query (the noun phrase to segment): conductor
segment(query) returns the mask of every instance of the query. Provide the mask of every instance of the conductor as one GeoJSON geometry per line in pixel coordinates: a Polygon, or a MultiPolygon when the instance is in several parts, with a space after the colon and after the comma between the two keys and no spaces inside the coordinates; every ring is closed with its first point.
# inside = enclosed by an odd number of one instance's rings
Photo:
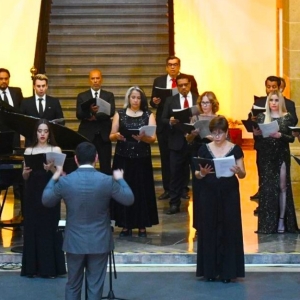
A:
{"type": "Polygon", "coordinates": [[[102,298],[103,287],[106,274],[107,263],[109,254],[113,249],[113,240],[110,222],[109,206],[111,197],[112,198],[124,205],[131,205],[134,201],[133,193],[123,178],[123,170],[115,170],[112,177],[97,171],[94,167],[98,159],[98,155],[95,146],[88,142],[83,142],[76,147],[75,154],[75,161],[78,166],[77,170],[65,176],[61,176],[62,168],[58,167],[52,178],[47,185],[44,191],[42,199],[43,204],[48,207],[54,206],[63,198],[66,205],[66,223],[63,249],[66,253],[68,272],[68,279],[65,290],[65,300],[81,300],[81,291],[84,273],[84,268],[86,269],[87,289],[87,298],[91,300],[98,300],[102,298]]]}

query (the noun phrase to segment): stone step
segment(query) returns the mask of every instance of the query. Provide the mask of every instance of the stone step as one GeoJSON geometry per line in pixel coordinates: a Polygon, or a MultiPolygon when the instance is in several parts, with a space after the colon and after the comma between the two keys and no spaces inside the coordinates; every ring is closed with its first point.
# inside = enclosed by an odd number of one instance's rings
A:
{"type": "Polygon", "coordinates": [[[87,34],[77,33],[79,34],[74,33],[66,35],[65,33],[49,33],[48,38],[50,44],[55,43],[79,43],[77,42],[84,43],[124,43],[130,40],[130,44],[133,43],[152,43],[156,42],[160,43],[164,42],[168,40],[168,33],[137,33],[115,33],[105,34],[101,33],[97,33],[86,35],[87,34]]]}
{"type": "MultiPolygon", "coordinates": [[[[66,96],[75,95],[77,96],[79,93],[87,89],[87,85],[80,85],[76,86],[70,85],[58,85],[56,86],[55,87],[55,93],[52,92],[51,94],[59,98],[66,96]]],[[[121,84],[117,85],[105,83],[103,86],[103,89],[113,92],[115,95],[119,95],[123,97],[123,100],[126,92],[131,85],[127,84],[121,84]]],[[[152,87],[152,83],[146,83],[141,86],[144,90],[146,94],[146,96],[151,95],[152,87]]],[[[49,95],[50,93],[50,88],[49,90],[49,95]]],[[[52,87],[51,92],[53,89],[52,87]]]]}
{"type": "Polygon", "coordinates": [[[81,52],[82,53],[86,53],[87,55],[90,53],[101,53],[114,52],[118,47],[120,52],[137,52],[142,53],[157,52],[155,51],[162,52],[168,52],[168,41],[159,43],[141,43],[137,44],[128,42],[118,43],[80,43],[82,42],[74,43],[49,43],[47,47],[47,51],[53,53],[78,53],[79,47],[81,52]]]}
{"type": "MultiPolygon", "coordinates": [[[[47,60],[47,64],[57,64],[61,63],[66,64],[90,64],[94,63],[102,65],[102,63],[116,65],[121,64],[121,66],[125,65],[126,66],[130,64],[132,68],[128,71],[129,75],[132,72],[136,73],[141,72],[134,67],[141,64],[146,66],[150,64],[157,64],[157,62],[161,62],[160,65],[165,73],[165,60],[168,55],[168,52],[163,51],[161,52],[150,53],[130,52],[126,53],[116,52],[112,52],[92,53],[88,54],[80,52],[64,53],[46,53],[47,60]],[[126,62],[124,65],[124,61],[126,62]]],[[[122,72],[116,72],[115,75],[122,74],[122,72]]]]}
{"type": "Polygon", "coordinates": [[[132,34],[137,33],[168,33],[168,27],[167,23],[163,22],[158,23],[137,23],[133,22],[124,24],[112,23],[107,23],[103,22],[100,24],[87,23],[85,24],[72,24],[74,23],[57,24],[49,23],[49,32],[53,34],[55,33],[70,34],[86,34],[91,35],[96,34],[100,34],[100,33],[109,35],[115,33],[126,33],[131,32],[132,34]]]}
{"type": "MultiPolygon", "coordinates": [[[[105,85],[118,85],[120,84],[129,86],[137,85],[137,81],[141,85],[148,85],[153,83],[155,76],[151,78],[149,74],[145,74],[123,75],[125,76],[115,75],[114,76],[107,74],[104,78],[105,85]]],[[[51,85],[56,87],[68,85],[81,86],[85,86],[85,90],[89,88],[87,85],[88,81],[88,77],[86,73],[84,76],[72,75],[61,75],[51,76],[51,85]]]]}
{"type": "Polygon", "coordinates": [[[113,15],[118,14],[129,14],[136,13],[134,14],[152,13],[159,14],[163,13],[167,13],[167,2],[157,3],[151,3],[143,2],[138,5],[135,3],[89,3],[85,3],[83,2],[79,4],[54,2],[51,8],[51,13],[54,15],[59,15],[67,13],[70,14],[88,14],[92,15],[97,14],[101,16],[105,10],[105,13],[113,15]]]}
{"type": "MultiPolygon", "coordinates": [[[[167,265],[181,265],[185,264],[190,265],[195,265],[197,261],[196,260],[196,253],[192,252],[182,251],[165,251],[157,250],[157,252],[153,251],[149,252],[147,250],[143,251],[137,251],[119,252],[117,251],[118,247],[117,246],[114,252],[115,258],[115,264],[136,265],[150,264],[167,265]]],[[[287,265],[285,264],[292,265],[300,264],[300,253],[256,253],[252,254],[245,254],[245,265],[287,265]]],[[[22,259],[22,254],[19,253],[7,252],[5,253],[0,253],[0,263],[21,263],[22,259]]]]}
{"type": "MultiPolygon", "coordinates": [[[[97,56],[89,55],[85,54],[91,59],[88,63],[72,62],[72,59],[69,63],[63,62],[65,61],[52,63],[46,62],[46,71],[52,74],[54,73],[59,74],[59,73],[72,74],[80,74],[78,73],[89,74],[89,70],[96,68],[100,68],[105,79],[106,74],[115,74],[119,72],[121,76],[132,72],[134,75],[137,71],[141,74],[145,72],[156,72],[164,75],[165,69],[165,65],[160,62],[153,63],[145,61],[141,55],[141,61],[138,65],[134,64],[133,66],[130,62],[107,62],[101,59],[97,56]]],[[[166,53],[165,59],[168,55],[166,53]]]]}
{"type": "Polygon", "coordinates": [[[166,13],[161,12],[160,14],[154,13],[134,14],[136,13],[124,14],[119,13],[112,14],[108,14],[104,13],[100,14],[56,14],[51,15],[50,22],[52,23],[64,25],[72,24],[83,25],[88,24],[101,25],[102,23],[111,24],[132,24],[134,19],[135,24],[146,24],[150,23],[167,24],[166,13]]]}

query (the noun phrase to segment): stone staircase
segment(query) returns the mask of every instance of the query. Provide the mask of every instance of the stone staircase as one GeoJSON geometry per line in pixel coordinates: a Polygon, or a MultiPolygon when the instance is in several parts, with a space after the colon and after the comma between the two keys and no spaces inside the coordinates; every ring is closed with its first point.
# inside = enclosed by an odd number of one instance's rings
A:
{"type": "MultiPolygon", "coordinates": [[[[77,94],[89,88],[88,76],[90,69],[99,68],[103,73],[103,88],[114,93],[117,108],[122,107],[125,93],[130,86],[137,85],[143,88],[148,98],[150,98],[152,85],[154,78],[165,73],[165,60],[169,53],[169,37],[167,0],[117,0],[113,1],[107,0],[52,0],[45,70],[49,78],[49,94],[59,98],[66,118],[66,126],[76,131],[79,123],[76,117],[76,100],[77,94]]],[[[158,147],[155,143],[152,148],[156,183],[160,186],[160,164],[158,147]]]]}

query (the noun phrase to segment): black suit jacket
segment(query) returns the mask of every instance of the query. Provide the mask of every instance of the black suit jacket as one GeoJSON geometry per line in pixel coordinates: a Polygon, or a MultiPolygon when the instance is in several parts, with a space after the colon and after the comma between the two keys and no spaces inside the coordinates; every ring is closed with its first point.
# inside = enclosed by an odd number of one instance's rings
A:
{"type": "MultiPolygon", "coordinates": [[[[157,97],[155,87],[167,88],[166,87],[167,82],[167,78],[168,74],[155,78],[154,83],[153,81],[152,93],[151,97],[150,104],[152,107],[157,109],[156,114],[157,132],[160,132],[164,127],[162,121],[162,115],[166,101],[166,99],[161,99],[161,101],[157,106],[153,101],[153,97],[157,97]]],[[[198,96],[199,95],[197,87],[197,83],[193,75],[186,75],[190,78],[191,86],[191,93],[196,95],[198,96]]]]}
{"type": "MultiPolygon", "coordinates": [[[[169,149],[177,151],[181,150],[186,144],[187,142],[183,132],[178,125],[171,126],[169,123],[170,117],[173,116],[173,109],[179,109],[181,108],[180,101],[180,94],[177,94],[177,95],[170,97],[167,98],[162,115],[162,123],[166,125],[168,129],[168,145],[169,149]]],[[[196,105],[198,95],[192,94],[193,104],[194,105],[196,105]]]]}
{"type": "Polygon", "coordinates": [[[50,121],[55,119],[59,119],[64,118],[62,110],[59,99],[46,95],[46,102],[44,110],[43,115],[41,118],[37,109],[35,96],[28,97],[23,100],[20,108],[21,112],[22,113],[29,116],[46,119],[50,121]]]}
{"type": "MultiPolygon", "coordinates": [[[[18,87],[8,87],[9,92],[12,98],[14,108],[18,111],[20,111],[20,106],[23,99],[23,97],[22,90],[18,87]]],[[[14,147],[20,147],[20,135],[17,133],[15,133],[14,138],[14,147]]],[[[1,119],[0,121],[0,131],[6,131],[11,130],[10,128],[5,125],[1,123],[1,119]]]]}
{"type": "Polygon", "coordinates": [[[81,108],[81,104],[86,101],[94,97],[93,96],[91,90],[88,90],[77,95],[77,99],[76,110],[76,115],[79,120],[81,120],[78,130],[78,132],[84,136],[91,141],[93,141],[95,134],[100,133],[103,140],[108,142],[112,124],[111,118],[115,113],[115,101],[114,94],[110,92],[101,89],[99,97],[111,104],[111,109],[110,116],[100,112],[96,114],[96,121],[90,121],[86,120],[91,117],[90,111],[83,111],[81,108]]]}

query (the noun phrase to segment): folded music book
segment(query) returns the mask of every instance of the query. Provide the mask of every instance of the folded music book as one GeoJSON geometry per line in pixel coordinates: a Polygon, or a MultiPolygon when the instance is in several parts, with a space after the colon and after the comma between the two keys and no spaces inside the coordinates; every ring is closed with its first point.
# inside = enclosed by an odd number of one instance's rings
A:
{"type": "Polygon", "coordinates": [[[269,137],[270,135],[271,134],[279,131],[279,126],[277,121],[276,120],[269,123],[258,123],[258,125],[260,129],[262,132],[262,136],[265,138],[269,137]]]}
{"type": "Polygon", "coordinates": [[[106,101],[100,98],[92,98],[86,101],[81,104],[81,109],[84,111],[89,111],[91,105],[96,105],[98,106],[98,110],[97,113],[99,113],[101,112],[107,115],[110,115],[111,111],[111,104],[106,101]]]}
{"type": "Polygon", "coordinates": [[[45,153],[41,153],[39,154],[24,154],[24,156],[25,166],[35,171],[38,170],[44,170],[44,164],[48,163],[47,162],[45,153]]]}
{"type": "Polygon", "coordinates": [[[81,109],[84,111],[88,111],[90,110],[90,106],[92,105],[96,105],[96,98],[92,98],[88,100],[83,102],[82,104],[81,102],[81,109]]]}
{"type": "Polygon", "coordinates": [[[287,126],[293,131],[296,132],[300,132],[300,127],[287,126]]]}
{"type": "Polygon", "coordinates": [[[204,168],[206,165],[210,166],[214,169],[215,168],[213,159],[210,159],[198,157],[193,157],[192,159],[195,166],[195,169],[199,171],[200,171],[200,167],[199,165],[204,168]]]}
{"type": "Polygon", "coordinates": [[[257,122],[254,121],[250,119],[246,119],[248,120],[241,120],[243,124],[247,131],[248,132],[253,132],[253,128],[256,128],[257,130],[258,126],[257,122]]]}
{"type": "Polygon", "coordinates": [[[156,131],[156,127],[158,126],[155,125],[145,125],[138,129],[127,129],[131,132],[135,132],[131,134],[135,135],[140,134],[143,132],[144,132],[146,136],[152,136],[154,135],[156,131]],[[139,133],[136,133],[137,132],[139,133]]]}
{"type": "Polygon", "coordinates": [[[96,101],[96,103],[98,107],[98,113],[102,112],[103,113],[109,116],[110,116],[111,112],[111,104],[101,98],[97,98],[96,101]]]}
{"type": "Polygon", "coordinates": [[[169,97],[178,94],[178,90],[176,86],[176,88],[169,89],[155,86],[154,89],[154,94],[153,96],[162,99],[160,100],[164,100],[169,97]]]}
{"type": "Polygon", "coordinates": [[[219,158],[209,159],[198,157],[193,157],[194,165],[195,163],[196,170],[200,170],[199,164],[200,165],[204,168],[207,164],[213,167],[215,173],[217,178],[224,177],[230,177],[234,175],[234,174],[230,169],[235,165],[236,165],[235,159],[233,155],[231,155],[231,156],[219,158]]]}
{"type": "Polygon", "coordinates": [[[173,109],[173,117],[178,120],[182,123],[190,123],[190,118],[195,115],[197,115],[200,113],[199,109],[197,105],[195,105],[193,106],[188,108],[178,109],[173,109]]]}
{"type": "Polygon", "coordinates": [[[261,107],[259,106],[253,105],[251,111],[252,115],[255,117],[260,113],[262,113],[266,111],[265,107],[261,107]]]}

